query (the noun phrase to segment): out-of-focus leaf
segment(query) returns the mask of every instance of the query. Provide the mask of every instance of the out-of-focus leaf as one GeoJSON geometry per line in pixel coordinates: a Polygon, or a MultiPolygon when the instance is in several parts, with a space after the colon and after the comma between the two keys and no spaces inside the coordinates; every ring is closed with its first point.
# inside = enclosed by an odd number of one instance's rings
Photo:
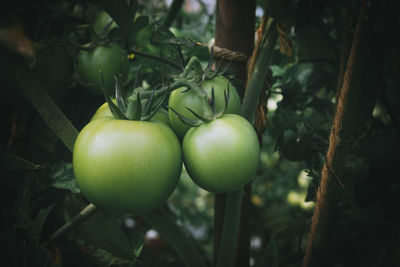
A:
{"type": "Polygon", "coordinates": [[[37,170],[41,167],[40,166],[29,161],[23,158],[19,157],[18,156],[6,153],[2,153],[1,155],[0,153],[0,165],[2,169],[6,168],[9,170],[17,170],[15,171],[22,170],[37,170]]]}
{"type": "Polygon", "coordinates": [[[265,13],[269,16],[273,17],[274,19],[283,20],[287,19],[293,15],[294,14],[290,14],[287,10],[289,9],[282,8],[284,7],[277,2],[279,1],[273,0],[267,0],[265,4],[265,13]]]}
{"type": "Polygon", "coordinates": [[[124,259],[131,260],[137,257],[141,250],[143,245],[143,241],[140,235],[132,230],[128,232],[123,230],[119,221],[118,218],[113,215],[99,211],[79,226],[77,230],[79,236],[89,244],[97,248],[107,251],[117,257],[124,259]]]}
{"type": "Polygon", "coordinates": [[[279,263],[279,254],[277,245],[275,239],[276,238],[272,235],[268,243],[268,245],[264,253],[256,264],[256,267],[278,267],[279,263]]]}
{"type": "Polygon", "coordinates": [[[141,30],[146,27],[149,23],[149,17],[147,16],[140,16],[135,20],[131,29],[131,32],[127,33],[130,35],[134,35],[141,30]]]}
{"type": "Polygon", "coordinates": [[[138,31],[145,26],[146,20],[145,18],[139,17],[139,20],[133,21],[138,7],[137,1],[131,1],[117,0],[113,1],[103,0],[89,0],[92,2],[102,7],[112,18],[126,35],[130,44],[134,41],[135,36],[138,31]]]}
{"type": "Polygon", "coordinates": [[[76,182],[73,171],[73,167],[72,163],[68,163],[62,162],[52,167],[53,170],[50,174],[50,176],[53,180],[54,181],[50,184],[54,187],[61,189],[65,189],[69,190],[73,193],[77,193],[81,192],[76,182]]]}
{"type": "Polygon", "coordinates": [[[15,76],[24,93],[36,110],[46,123],[55,133],[67,147],[71,151],[72,151],[78,132],[69,120],[65,116],[57,105],[46,92],[43,86],[31,70],[22,62],[18,62],[13,70],[15,76]]]}
{"type": "Polygon", "coordinates": [[[28,230],[28,236],[32,239],[39,241],[40,236],[43,228],[43,226],[48,216],[52,209],[53,209],[54,205],[52,205],[44,209],[41,209],[36,217],[33,221],[28,230]]]}

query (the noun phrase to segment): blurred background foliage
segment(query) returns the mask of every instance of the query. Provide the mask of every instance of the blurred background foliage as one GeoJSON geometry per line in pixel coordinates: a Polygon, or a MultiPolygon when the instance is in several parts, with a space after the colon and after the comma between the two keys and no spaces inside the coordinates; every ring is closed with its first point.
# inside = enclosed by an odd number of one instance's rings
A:
{"type": "MultiPolygon", "coordinates": [[[[110,8],[104,1],[43,1],[16,1],[10,12],[5,11],[0,21],[0,76],[3,94],[1,101],[2,146],[1,163],[2,175],[0,193],[1,209],[0,238],[2,258],[13,266],[182,266],[175,253],[141,217],[127,215],[122,217],[99,212],[54,245],[42,247],[43,242],[63,224],[89,203],[80,195],[72,173],[71,153],[48,127],[24,96],[17,82],[9,71],[16,57],[9,44],[22,43],[26,37],[37,54],[31,63],[33,71],[57,104],[76,128],[80,130],[104,101],[102,95],[95,95],[82,84],[76,70],[76,56],[81,46],[105,37],[119,44],[130,57],[126,87],[131,87],[141,65],[141,86],[147,89],[170,80],[171,75],[179,74],[186,60],[196,54],[206,66],[209,55],[207,45],[213,42],[215,22],[215,1],[185,0],[170,28],[162,26],[172,1],[138,1],[131,36],[127,42],[122,30],[103,9],[110,8]]],[[[359,8],[359,1],[284,1],[283,5],[272,1],[257,1],[257,28],[264,13],[282,22],[290,39],[291,56],[281,53],[279,39],[271,56],[272,86],[267,92],[267,127],[264,134],[259,171],[252,184],[251,207],[251,265],[256,265],[274,235],[279,253],[280,266],[299,266],[305,249],[316,192],[327,148],[332,116],[334,111],[343,38],[349,38],[345,53],[349,51],[355,22],[359,8]]],[[[398,177],[400,118],[399,42],[396,38],[399,32],[399,4],[395,1],[373,1],[368,1],[368,13],[358,54],[342,131],[342,142],[335,160],[335,172],[332,180],[326,236],[315,252],[313,266],[400,266],[400,236],[397,212],[400,201],[400,186],[398,177]]],[[[170,198],[167,206],[178,222],[195,240],[200,251],[211,261],[213,242],[213,195],[195,186],[183,169],[180,183],[170,198]]],[[[21,46],[15,51],[21,54],[30,49],[29,45],[21,46]]]]}

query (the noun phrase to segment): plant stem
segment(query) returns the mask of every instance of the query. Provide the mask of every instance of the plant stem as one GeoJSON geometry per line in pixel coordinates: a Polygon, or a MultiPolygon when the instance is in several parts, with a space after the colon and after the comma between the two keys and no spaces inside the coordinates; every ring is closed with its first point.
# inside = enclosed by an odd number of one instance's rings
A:
{"type": "MultiPolygon", "coordinates": [[[[251,122],[254,120],[255,113],[260,93],[263,87],[268,68],[269,59],[277,37],[277,32],[275,29],[275,23],[268,23],[266,33],[263,38],[265,38],[261,47],[260,53],[255,66],[251,75],[243,102],[242,109],[242,116],[251,122]]],[[[235,258],[231,256],[235,254],[238,232],[240,221],[241,208],[243,189],[240,190],[230,193],[227,195],[224,218],[223,229],[217,262],[217,267],[229,267],[233,266],[235,258]]]]}
{"type": "Polygon", "coordinates": [[[194,71],[195,73],[196,74],[200,76],[202,75],[203,71],[200,60],[195,56],[194,56],[192,57],[191,57],[184,70],[181,76],[185,78],[187,77],[190,71],[194,71]]]}
{"type": "Polygon", "coordinates": [[[248,83],[248,87],[245,94],[243,101],[241,113],[248,121],[253,122],[259,96],[263,87],[266,76],[268,72],[270,56],[274,48],[276,41],[277,37],[276,24],[276,20],[270,19],[267,24],[263,42],[261,46],[260,53],[253,71],[248,83]]]}
{"type": "Polygon", "coordinates": [[[172,2],[166,17],[163,23],[163,26],[167,28],[169,28],[172,24],[181,8],[184,2],[184,0],[175,0],[172,2]]]}
{"type": "Polygon", "coordinates": [[[219,267],[229,267],[233,266],[235,258],[234,256],[237,242],[237,238],[239,229],[240,215],[241,209],[243,188],[228,194],[226,201],[225,213],[223,225],[222,236],[216,266],[219,267]]]}
{"type": "Polygon", "coordinates": [[[54,233],[51,236],[42,246],[44,247],[51,243],[55,242],[58,239],[64,236],[87,219],[97,211],[98,210],[92,203],[87,206],[70,220],[67,222],[54,233]]]}
{"type": "MultiPolygon", "coordinates": [[[[201,97],[204,97],[208,99],[208,94],[200,87],[195,83],[190,82],[183,78],[175,81],[171,84],[169,86],[165,86],[154,92],[154,98],[157,98],[163,95],[181,87],[186,87],[197,92],[201,97]]],[[[141,99],[144,99],[149,98],[152,93],[151,91],[144,91],[140,93],[141,99]]]]}
{"type": "Polygon", "coordinates": [[[182,66],[162,57],[142,52],[139,51],[134,49],[130,48],[130,51],[136,55],[137,55],[149,58],[160,61],[169,65],[173,67],[178,70],[182,70],[182,66]]]}
{"type": "Polygon", "coordinates": [[[203,257],[200,255],[190,239],[183,231],[181,226],[177,225],[176,221],[170,215],[164,208],[161,207],[147,214],[142,217],[155,228],[160,234],[175,250],[185,266],[196,267],[203,267],[207,266],[205,262],[203,257]]]}

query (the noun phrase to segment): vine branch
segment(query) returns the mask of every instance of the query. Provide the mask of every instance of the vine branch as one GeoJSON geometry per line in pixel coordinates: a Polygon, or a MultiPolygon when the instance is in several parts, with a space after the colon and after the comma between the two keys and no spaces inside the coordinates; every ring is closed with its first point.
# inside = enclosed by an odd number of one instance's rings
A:
{"type": "Polygon", "coordinates": [[[43,247],[47,246],[49,244],[54,242],[67,234],[74,229],[91,216],[98,210],[92,203],[87,206],[70,220],[67,222],[55,232],[51,235],[51,237],[41,246],[43,247]]]}

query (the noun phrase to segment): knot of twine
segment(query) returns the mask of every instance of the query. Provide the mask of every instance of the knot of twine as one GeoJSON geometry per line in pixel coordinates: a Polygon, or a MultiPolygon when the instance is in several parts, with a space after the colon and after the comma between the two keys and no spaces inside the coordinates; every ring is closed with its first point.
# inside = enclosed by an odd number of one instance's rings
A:
{"type": "Polygon", "coordinates": [[[234,61],[246,64],[250,57],[250,55],[248,55],[242,52],[236,51],[231,50],[226,48],[222,48],[212,43],[208,46],[204,44],[198,43],[199,45],[204,47],[208,47],[209,51],[213,53],[213,57],[229,61],[234,61]]]}

